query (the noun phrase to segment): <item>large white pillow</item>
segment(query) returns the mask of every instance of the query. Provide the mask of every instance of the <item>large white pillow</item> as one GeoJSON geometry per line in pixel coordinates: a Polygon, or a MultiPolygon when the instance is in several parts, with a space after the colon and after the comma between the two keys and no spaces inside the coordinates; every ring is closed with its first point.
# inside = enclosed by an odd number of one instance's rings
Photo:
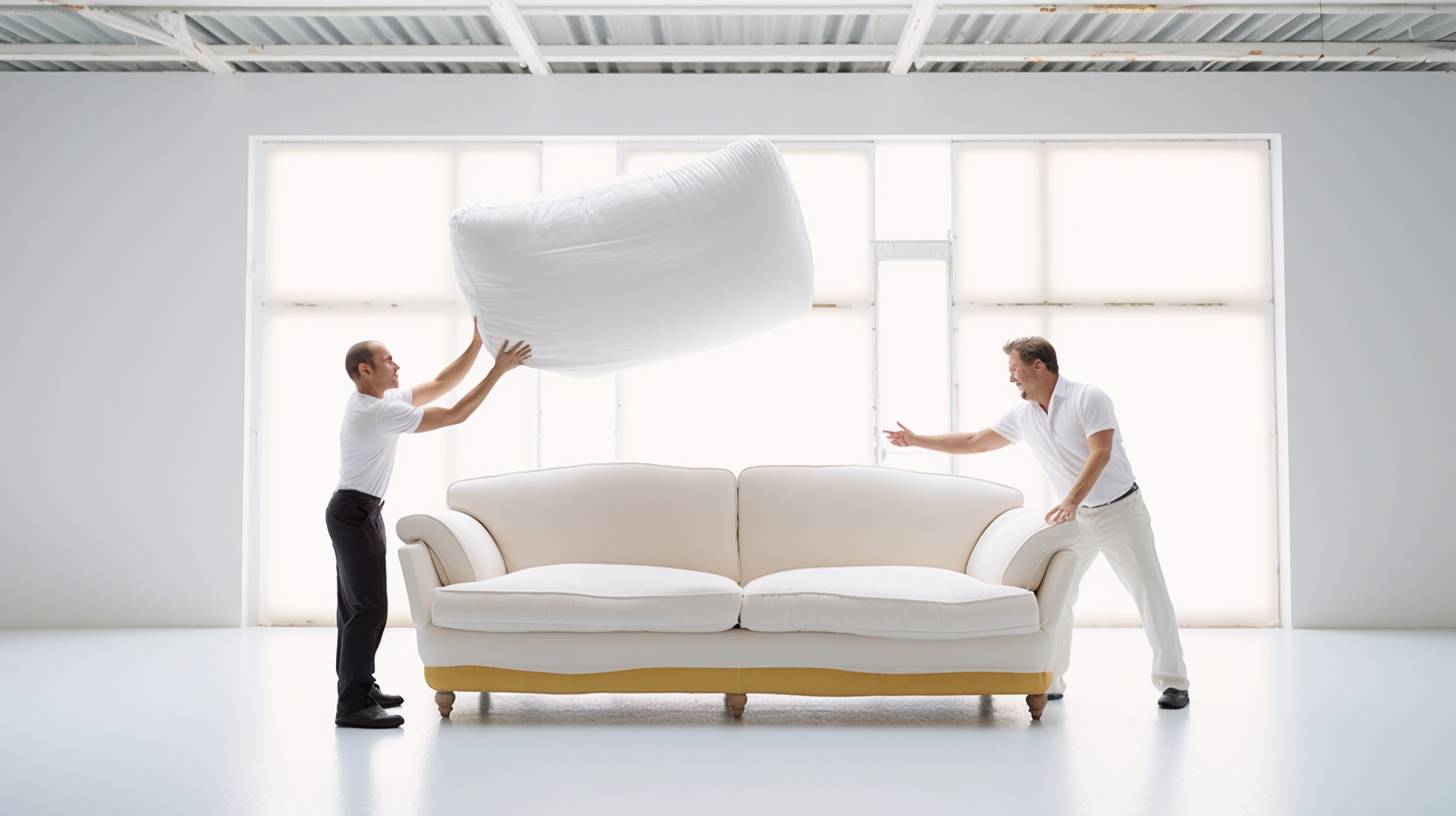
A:
{"type": "Polygon", "coordinates": [[[756,137],[735,142],[702,159],[668,171],[622,177],[607,185],[571,195],[543,196],[508,205],[471,205],[456,211],[449,220],[458,281],[491,353],[505,340],[525,340],[534,347],[530,367],[576,376],[596,376],[717,347],[789,322],[812,306],[813,276],[812,257],[799,203],[782,157],[767,139],[756,137]]]}

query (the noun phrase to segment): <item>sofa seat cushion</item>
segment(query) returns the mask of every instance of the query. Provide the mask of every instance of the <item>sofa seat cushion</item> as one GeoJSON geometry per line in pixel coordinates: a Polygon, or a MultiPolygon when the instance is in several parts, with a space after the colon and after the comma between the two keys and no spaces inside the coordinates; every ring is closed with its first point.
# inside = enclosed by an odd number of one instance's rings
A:
{"type": "Polygon", "coordinates": [[[1040,626],[1035,594],[1020,588],[988,584],[964,574],[938,568],[903,566],[812,567],[772,573],[751,581],[743,588],[742,628],[763,632],[826,632],[909,639],[950,639],[1037,632],[1040,626]]]}
{"type": "Polygon", "coordinates": [[[656,566],[569,563],[528,568],[487,580],[444,586],[435,590],[432,613],[433,622],[440,627],[495,632],[714,632],[730,629],[737,624],[742,590],[733,579],[710,573],[656,566]]]}

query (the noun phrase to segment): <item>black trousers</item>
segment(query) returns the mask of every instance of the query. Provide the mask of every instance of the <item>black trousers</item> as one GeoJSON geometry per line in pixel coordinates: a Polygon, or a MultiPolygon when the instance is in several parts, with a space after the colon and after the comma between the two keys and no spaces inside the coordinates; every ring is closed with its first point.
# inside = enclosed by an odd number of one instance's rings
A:
{"type": "Polygon", "coordinates": [[[326,511],[326,521],[336,558],[337,590],[337,632],[336,661],[338,705],[336,714],[345,714],[365,708],[374,703],[369,694],[376,688],[374,674],[376,653],[386,625],[388,608],[385,563],[385,536],[381,510],[384,501],[371,495],[351,490],[339,490],[333,494],[326,511]]]}

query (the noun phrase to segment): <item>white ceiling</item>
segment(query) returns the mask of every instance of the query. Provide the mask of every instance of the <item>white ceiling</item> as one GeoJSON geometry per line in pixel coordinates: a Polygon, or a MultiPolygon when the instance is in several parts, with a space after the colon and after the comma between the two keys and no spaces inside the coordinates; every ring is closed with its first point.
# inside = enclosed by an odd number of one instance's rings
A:
{"type": "Polygon", "coordinates": [[[1456,70],[1456,4],[1344,4],[1261,2],[1209,5],[1092,5],[967,2],[821,0],[778,3],[761,0],[732,4],[667,0],[549,2],[545,0],[477,0],[457,3],[398,0],[189,0],[177,6],[101,3],[79,6],[39,0],[0,0],[0,71],[210,71],[216,73],[668,73],[1052,71],[1456,70]]]}

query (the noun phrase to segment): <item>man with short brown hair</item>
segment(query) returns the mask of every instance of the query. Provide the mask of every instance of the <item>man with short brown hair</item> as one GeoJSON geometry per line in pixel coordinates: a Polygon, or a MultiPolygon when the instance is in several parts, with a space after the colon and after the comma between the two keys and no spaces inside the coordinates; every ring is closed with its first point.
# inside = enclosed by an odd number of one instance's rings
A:
{"type": "Polygon", "coordinates": [[[403,697],[384,693],[374,681],[374,660],[387,620],[385,538],[381,509],[392,472],[399,435],[425,432],[461,423],[479,407],[501,376],[531,358],[531,347],[523,342],[503,343],[487,376],[451,408],[423,407],[456,387],[472,367],[483,344],[477,329],[466,351],[431,380],[408,389],[399,388],[399,367],[386,347],[375,340],[356,343],[346,354],[346,369],[356,389],[349,397],[340,434],[340,480],[326,510],[326,521],[337,560],[337,622],[336,669],[338,676],[336,726],[385,729],[403,724],[403,717],[382,710],[402,705],[403,697]]]}
{"type": "Polygon", "coordinates": [[[1061,377],[1054,347],[1042,337],[1023,337],[1005,343],[1010,378],[1024,400],[990,427],[976,432],[921,436],[900,425],[898,431],[885,431],[891,444],[962,454],[995,450],[1025,439],[1063,500],[1046,513],[1045,520],[1052,525],[1079,519],[1083,535],[1074,549],[1079,557],[1070,602],[1059,624],[1057,651],[1048,699],[1062,699],[1065,687],[1064,675],[1069,665],[1073,622],[1072,610],[1081,580],[1098,555],[1103,553],[1137,606],[1153,655],[1152,683],[1162,692],[1157,705],[1176,710],[1188,706],[1188,682],[1174,611],[1155,550],[1150,518],[1126,455],[1111,400],[1098,388],[1061,377]]]}

